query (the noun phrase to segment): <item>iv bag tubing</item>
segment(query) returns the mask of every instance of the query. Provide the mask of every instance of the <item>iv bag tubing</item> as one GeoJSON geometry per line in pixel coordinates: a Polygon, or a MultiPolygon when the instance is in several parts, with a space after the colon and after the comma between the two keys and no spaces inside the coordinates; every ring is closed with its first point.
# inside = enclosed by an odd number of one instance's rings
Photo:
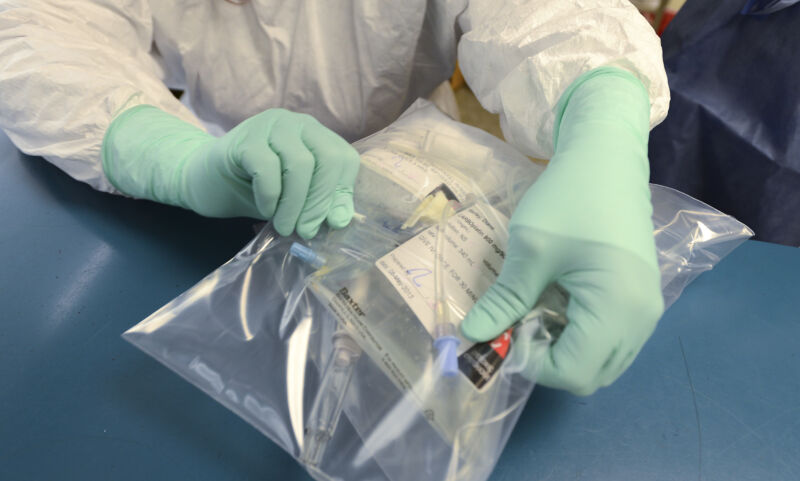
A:
{"type": "Polygon", "coordinates": [[[453,211],[453,201],[449,201],[444,207],[438,224],[434,264],[435,292],[435,309],[434,346],[437,352],[437,359],[436,363],[439,367],[441,375],[445,377],[452,377],[458,374],[458,368],[457,349],[460,341],[456,335],[456,328],[450,320],[445,284],[445,276],[443,271],[444,256],[446,248],[445,239],[448,219],[453,211]]]}

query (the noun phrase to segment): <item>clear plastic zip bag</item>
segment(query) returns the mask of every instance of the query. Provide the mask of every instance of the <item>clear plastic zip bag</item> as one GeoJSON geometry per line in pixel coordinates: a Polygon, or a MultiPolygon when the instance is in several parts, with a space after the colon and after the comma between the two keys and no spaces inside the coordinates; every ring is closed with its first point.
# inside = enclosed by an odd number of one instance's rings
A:
{"type": "MultiPolygon", "coordinates": [[[[522,373],[540,357],[565,323],[566,293],[555,285],[546,291],[535,309],[514,328],[490,343],[470,344],[453,328],[499,273],[507,238],[506,226],[514,206],[542,170],[506,144],[484,132],[452,121],[422,100],[388,128],[355,144],[363,160],[356,188],[356,220],[345,230],[323,232],[310,242],[279,237],[267,226],[228,263],[124,334],[126,338],[241,416],[306,466],[313,478],[328,480],[483,480],[489,476],[536,382],[522,373]]],[[[693,278],[711,267],[753,233],[740,222],[674,190],[652,185],[654,231],[666,304],[670,305],[693,278]]]]}

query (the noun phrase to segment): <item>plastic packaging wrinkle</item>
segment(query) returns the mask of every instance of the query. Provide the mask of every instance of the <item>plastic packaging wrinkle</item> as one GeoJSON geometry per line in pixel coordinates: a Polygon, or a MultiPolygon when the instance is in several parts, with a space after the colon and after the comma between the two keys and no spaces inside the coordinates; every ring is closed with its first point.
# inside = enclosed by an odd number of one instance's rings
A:
{"type": "MultiPolygon", "coordinates": [[[[323,231],[311,241],[280,237],[267,225],[234,258],[124,334],[125,338],[188,380],[254,426],[303,464],[314,478],[321,480],[487,480],[535,384],[531,376],[539,359],[566,323],[567,293],[557,285],[549,287],[526,318],[491,342],[475,344],[461,337],[457,326],[478,298],[494,282],[501,268],[508,239],[507,224],[516,203],[544,169],[490,134],[452,120],[424,101],[418,101],[389,127],[354,144],[363,159],[355,191],[356,217],[347,229],[323,231]]],[[[696,276],[710,268],[753,233],[739,221],[672,189],[652,185],[653,219],[665,304],[670,305],[696,276]]]]}

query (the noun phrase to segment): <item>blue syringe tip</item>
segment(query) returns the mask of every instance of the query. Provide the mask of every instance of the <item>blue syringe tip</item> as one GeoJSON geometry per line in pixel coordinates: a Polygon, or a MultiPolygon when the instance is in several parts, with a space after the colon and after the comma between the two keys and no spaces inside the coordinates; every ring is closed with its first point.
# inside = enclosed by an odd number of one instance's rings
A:
{"type": "Polygon", "coordinates": [[[457,349],[461,341],[457,337],[451,336],[442,336],[434,340],[434,346],[437,351],[437,364],[439,364],[442,376],[449,377],[456,376],[459,370],[458,366],[457,349]]]}
{"type": "Polygon", "coordinates": [[[312,249],[299,243],[295,242],[290,247],[290,254],[295,257],[309,264],[318,269],[324,265],[325,263],[324,259],[320,256],[312,249]]]}

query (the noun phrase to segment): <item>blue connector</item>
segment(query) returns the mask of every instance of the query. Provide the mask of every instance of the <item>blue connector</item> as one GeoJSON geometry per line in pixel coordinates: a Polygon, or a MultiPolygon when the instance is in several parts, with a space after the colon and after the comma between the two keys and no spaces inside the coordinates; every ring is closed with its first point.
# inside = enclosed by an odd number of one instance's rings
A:
{"type": "Polygon", "coordinates": [[[452,377],[457,375],[459,371],[458,364],[457,349],[460,343],[459,338],[452,336],[442,336],[434,340],[434,346],[437,352],[437,364],[439,364],[442,376],[447,377],[452,377]]]}
{"type": "Polygon", "coordinates": [[[321,268],[325,263],[325,259],[317,254],[313,249],[296,242],[294,242],[290,247],[290,254],[295,257],[309,264],[316,269],[321,268]]]}

